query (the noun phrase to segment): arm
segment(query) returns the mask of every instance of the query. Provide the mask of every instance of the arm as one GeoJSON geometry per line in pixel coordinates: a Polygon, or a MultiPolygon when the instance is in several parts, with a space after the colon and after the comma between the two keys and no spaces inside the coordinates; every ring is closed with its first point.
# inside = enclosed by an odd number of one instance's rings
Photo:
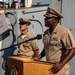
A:
{"type": "Polygon", "coordinates": [[[72,58],[75,54],[75,48],[74,48],[70,50],[69,51],[69,52],[65,59],[58,63],[57,63],[50,69],[52,73],[56,73],[61,70],[66,63],[72,59],[72,58]]]}
{"type": "Polygon", "coordinates": [[[44,48],[43,50],[38,57],[38,59],[40,59],[44,57],[45,55],[44,48]]]}
{"type": "Polygon", "coordinates": [[[65,33],[62,34],[61,39],[61,43],[64,47],[65,45],[66,50],[68,50],[69,51],[64,59],[58,63],[55,64],[51,69],[53,73],[56,73],[61,70],[66,63],[71,60],[75,53],[75,41],[73,37],[71,32],[68,30],[66,30],[65,33]]]}
{"type": "Polygon", "coordinates": [[[33,58],[34,58],[38,57],[39,51],[40,50],[34,50],[34,54],[33,58]]]}
{"type": "Polygon", "coordinates": [[[43,56],[44,58],[45,54],[44,49],[43,50],[37,57],[38,58],[34,58],[34,60],[40,60],[43,56]]]}

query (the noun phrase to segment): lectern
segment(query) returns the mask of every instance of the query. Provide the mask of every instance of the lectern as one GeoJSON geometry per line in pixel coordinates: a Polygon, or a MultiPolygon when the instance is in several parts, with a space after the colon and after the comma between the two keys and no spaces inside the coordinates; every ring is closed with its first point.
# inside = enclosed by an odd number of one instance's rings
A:
{"type": "Polygon", "coordinates": [[[10,58],[9,56],[7,61],[8,67],[8,75],[56,75],[58,74],[54,74],[50,73],[49,69],[51,68],[53,64],[47,63],[49,62],[41,61],[34,61],[30,59],[28,59],[21,57],[15,56],[11,56],[10,58]]]}

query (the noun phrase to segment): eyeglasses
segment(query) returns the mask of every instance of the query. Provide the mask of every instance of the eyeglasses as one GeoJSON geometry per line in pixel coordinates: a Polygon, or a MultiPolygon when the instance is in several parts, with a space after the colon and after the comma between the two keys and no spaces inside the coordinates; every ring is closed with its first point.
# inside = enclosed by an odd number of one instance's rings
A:
{"type": "Polygon", "coordinates": [[[47,20],[52,18],[54,17],[45,17],[44,21],[45,20],[47,20]]]}

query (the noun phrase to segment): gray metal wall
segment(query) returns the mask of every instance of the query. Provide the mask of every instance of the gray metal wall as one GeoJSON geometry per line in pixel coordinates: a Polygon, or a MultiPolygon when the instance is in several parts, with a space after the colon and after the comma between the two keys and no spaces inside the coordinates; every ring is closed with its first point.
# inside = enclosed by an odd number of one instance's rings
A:
{"type": "MultiPolygon", "coordinates": [[[[44,7],[37,7],[24,9],[10,10],[6,10],[5,13],[11,12],[9,13],[14,13],[15,17],[16,15],[17,21],[17,22],[15,26],[14,27],[14,32],[16,36],[16,39],[20,33],[19,27],[19,23],[18,25],[19,21],[18,23],[19,18],[24,17],[29,18],[27,19],[31,19],[34,21],[31,21],[31,25],[29,29],[29,31],[35,35],[35,36],[39,34],[43,34],[43,33],[45,30],[46,29],[44,25],[44,19],[43,14],[46,12],[47,6],[42,6],[44,7]]],[[[2,67],[2,63],[6,60],[7,60],[8,57],[13,55],[17,55],[18,48],[17,47],[13,47],[13,48],[6,49],[5,51],[0,52],[1,53],[0,56],[0,62],[1,60],[0,65],[0,69],[1,73],[0,71],[1,75],[7,75],[7,71],[3,70],[2,67]]],[[[10,35],[2,40],[2,48],[5,48],[10,46],[16,44],[16,40],[14,43],[13,40],[13,36],[11,31],[10,30],[10,35]]],[[[43,47],[42,39],[38,41],[39,43],[40,53],[42,51],[43,47]]],[[[13,22],[14,21],[14,17],[9,15],[9,19],[13,22]]],[[[7,35],[3,36],[2,37],[2,38],[6,36],[7,35]]],[[[45,58],[42,59],[45,60],[45,58]]]]}

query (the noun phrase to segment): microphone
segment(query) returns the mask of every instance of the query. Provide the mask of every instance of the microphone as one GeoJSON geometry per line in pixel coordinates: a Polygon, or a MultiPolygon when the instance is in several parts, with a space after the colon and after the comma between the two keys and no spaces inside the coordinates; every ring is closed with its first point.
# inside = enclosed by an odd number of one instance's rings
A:
{"type": "Polygon", "coordinates": [[[42,35],[40,34],[39,34],[34,38],[39,40],[42,39],[42,35]]]}
{"type": "Polygon", "coordinates": [[[42,35],[40,34],[39,34],[35,37],[31,38],[25,41],[31,41],[37,39],[38,40],[42,39],[42,35]]]}

